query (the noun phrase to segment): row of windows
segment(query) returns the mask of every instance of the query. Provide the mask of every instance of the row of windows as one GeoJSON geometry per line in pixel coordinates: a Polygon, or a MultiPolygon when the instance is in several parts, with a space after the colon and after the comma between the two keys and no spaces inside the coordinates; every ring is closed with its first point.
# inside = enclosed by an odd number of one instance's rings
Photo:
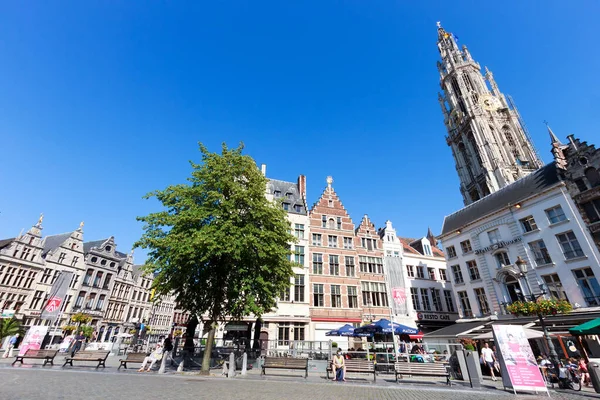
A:
{"type": "MultiPolygon", "coordinates": [[[[326,303],[325,284],[313,284],[313,306],[318,307],[347,308],[359,308],[358,297],[358,290],[357,286],[346,286],[345,298],[342,294],[342,285],[329,285],[329,291],[328,302],[326,303]]],[[[363,307],[388,307],[388,300],[385,283],[379,282],[361,282],[362,300],[363,307]]]]}
{"type": "Polygon", "coordinates": [[[82,308],[90,310],[102,310],[106,297],[107,296],[103,294],[99,296],[95,293],[88,293],[84,291],[80,291],[76,300],[74,307],[74,309],[78,309],[82,308]],[[96,297],[98,298],[96,302],[96,297]]]}
{"type": "Polygon", "coordinates": [[[286,301],[305,302],[305,275],[296,274],[294,280],[294,285],[290,288],[293,293],[293,301],[290,295],[290,289],[284,290],[280,296],[280,301],[286,301]]]}
{"type": "MultiPolygon", "coordinates": [[[[437,280],[436,269],[431,267],[406,265],[407,276],[411,278],[422,279],[437,280]],[[427,271],[427,275],[425,275],[425,268],[427,271]]],[[[446,273],[446,269],[439,269],[439,280],[448,281],[447,275],[446,273]]]]}
{"type": "Polygon", "coordinates": [[[0,285],[8,286],[26,289],[30,289],[32,285],[36,278],[37,272],[33,271],[23,268],[1,265],[0,268],[0,285]]]}
{"type": "Polygon", "coordinates": [[[429,289],[425,288],[413,288],[411,290],[411,297],[414,310],[419,311],[456,312],[453,299],[453,295],[451,290],[443,290],[444,298],[444,302],[446,306],[445,311],[444,309],[441,296],[441,290],[433,288],[429,289]]]}
{"type": "MultiPolygon", "coordinates": [[[[356,276],[355,256],[344,256],[343,260],[344,262],[343,269],[340,268],[341,255],[328,255],[328,275],[342,276],[341,271],[344,271],[344,276],[356,276]]],[[[379,257],[359,256],[359,262],[360,272],[365,273],[369,273],[384,274],[383,259],[379,257]]],[[[313,253],[312,262],[312,273],[314,274],[323,275],[325,271],[323,267],[323,253],[313,253]]]]}

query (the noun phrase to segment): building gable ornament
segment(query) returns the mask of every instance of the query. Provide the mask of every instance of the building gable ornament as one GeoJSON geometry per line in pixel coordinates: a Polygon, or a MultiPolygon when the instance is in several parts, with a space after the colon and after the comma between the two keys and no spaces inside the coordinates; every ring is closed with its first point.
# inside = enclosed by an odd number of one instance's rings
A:
{"type": "Polygon", "coordinates": [[[506,216],[508,217],[501,218],[490,222],[481,226],[475,230],[473,231],[473,235],[478,235],[482,232],[487,230],[493,227],[506,224],[507,225],[513,222],[510,217],[506,216]]]}
{"type": "Polygon", "coordinates": [[[477,255],[490,251],[495,251],[502,248],[506,247],[511,244],[517,243],[522,241],[522,237],[518,237],[511,240],[505,241],[500,241],[484,248],[475,250],[474,249],[474,253],[477,255]]]}

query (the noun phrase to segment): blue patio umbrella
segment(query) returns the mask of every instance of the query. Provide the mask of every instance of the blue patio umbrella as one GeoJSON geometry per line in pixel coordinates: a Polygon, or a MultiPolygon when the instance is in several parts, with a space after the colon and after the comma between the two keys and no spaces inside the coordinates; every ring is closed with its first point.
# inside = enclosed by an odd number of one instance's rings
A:
{"type": "Polygon", "coordinates": [[[361,333],[357,333],[355,328],[349,324],[347,324],[337,329],[332,330],[328,332],[326,332],[326,336],[337,336],[358,337],[368,337],[372,336],[372,333],[366,333],[368,332],[361,333]]]}
{"type": "Polygon", "coordinates": [[[417,334],[419,329],[410,327],[397,323],[393,323],[386,319],[381,319],[373,323],[355,329],[355,334],[369,333],[372,334],[376,333],[385,334],[391,334],[392,332],[397,335],[404,334],[417,334]]]}

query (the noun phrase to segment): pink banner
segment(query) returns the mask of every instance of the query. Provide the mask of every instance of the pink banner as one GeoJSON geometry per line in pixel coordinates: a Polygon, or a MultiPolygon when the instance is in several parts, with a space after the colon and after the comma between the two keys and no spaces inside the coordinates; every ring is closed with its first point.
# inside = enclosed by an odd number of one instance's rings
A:
{"type": "Polygon", "coordinates": [[[406,295],[405,290],[404,288],[392,288],[392,296],[394,300],[394,301],[397,305],[401,305],[405,303],[406,299],[406,295]]]}
{"type": "Polygon", "coordinates": [[[22,342],[19,347],[19,355],[24,355],[28,349],[33,349],[37,350],[40,349],[43,340],[48,330],[48,326],[32,326],[27,332],[22,342]]]}
{"type": "Polygon", "coordinates": [[[500,353],[501,362],[503,362],[512,386],[514,390],[541,391],[547,390],[545,382],[542,376],[534,355],[522,326],[518,325],[493,325],[494,337],[495,343],[500,353]]]}

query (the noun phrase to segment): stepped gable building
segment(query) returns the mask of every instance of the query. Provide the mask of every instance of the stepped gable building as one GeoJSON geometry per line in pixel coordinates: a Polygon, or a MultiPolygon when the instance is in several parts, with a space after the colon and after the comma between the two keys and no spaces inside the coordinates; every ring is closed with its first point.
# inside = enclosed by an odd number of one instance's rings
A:
{"type": "MultiPolygon", "coordinates": [[[[333,178],[327,177],[327,186],[309,212],[311,240],[309,253],[310,263],[310,278],[311,300],[310,309],[311,329],[314,333],[314,340],[321,341],[329,340],[325,333],[346,324],[359,325],[363,320],[363,311],[359,301],[360,280],[358,272],[355,229],[354,223],[344,207],[339,197],[332,187],[333,178]]],[[[337,342],[343,345],[344,338],[336,338],[337,342]]]]}
{"type": "MultiPolygon", "coordinates": [[[[511,103],[506,103],[493,82],[491,107],[484,103],[478,109],[474,100],[468,106],[463,85],[454,88],[452,70],[457,80],[466,78],[459,71],[471,71],[474,67],[466,49],[459,51],[451,34],[438,27],[438,43],[444,62],[440,71],[447,91],[445,95],[455,107],[462,98],[467,115],[462,123],[454,116],[459,112],[443,107],[444,120],[451,136],[476,121],[480,127],[486,122],[494,122],[488,130],[487,142],[480,148],[497,160],[497,165],[484,160],[481,169],[488,182],[495,182],[500,185],[482,198],[480,181],[475,179],[478,189],[477,196],[467,196],[473,187],[464,172],[466,167],[473,164],[457,145],[454,149],[465,207],[445,217],[440,238],[444,247],[460,315],[464,320],[491,321],[498,319],[515,323],[538,323],[537,317],[516,318],[507,312],[507,305],[531,295],[568,300],[576,309],[568,315],[549,316],[546,321],[557,340],[564,345],[560,332],[566,332],[570,327],[600,316],[598,309],[600,305],[600,254],[597,244],[598,190],[598,152],[594,147],[569,135],[569,145],[563,145],[549,127],[553,162],[541,167],[529,139],[515,125],[520,120],[511,103]],[[516,164],[508,168],[506,163],[507,159],[495,150],[493,140],[505,150],[511,149],[513,141],[519,150],[516,164]],[[513,125],[508,125],[512,137],[502,142],[496,123],[501,119],[513,121],[513,125]],[[502,160],[504,172],[513,171],[514,182],[506,179],[502,182],[498,167],[502,160]],[[518,266],[522,259],[526,269],[523,273],[518,266]]],[[[569,346],[561,346],[562,357],[576,355],[570,353],[569,346]]],[[[540,341],[541,352],[548,352],[543,349],[544,344],[540,341]]],[[[456,140],[450,137],[449,142],[456,145],[456,140]]]]}
{"type": "Polygon", "coordinates": [[[438,40],[437,44],[441,59],[437,64],[440,76],[440,84],[442,91],[438,96],[448,134],[446,140],[452,151],[460,181],[460,189],[465,205],[470,204],[487,195],[493,193],[540,168],[542,164],[529,137],[524,124],[511,98],[506,96],[500,91],[492,73],[486,68],[483,76],[480,66],[472,57],[466,46],[459,47],[453,34],[446,31],[438,22],[438,40]]]}
{"type": "Polygon", "coordinates": [[[44,261],[42,257],[43,247],[41,233],[42,229],[43,215],[41,215],[37,223],[24,234],[13,238],[0,240],[0,312],[7,314],[13,314],[17,318],[22,320],[27,328],[33,324],[35,315],[31,314],[31,304],[36,288],[35,283],[40,277],[44,269],[44,261]]]}
{"type": "Polygon", "coordinates": [[[355,242],[359,265],[359,269],[358,274],[361,281],[360,292],[361,292],[363,312],[363,322],[367,322],[376,321],[382,318],[390,319],[389,305],[389,292],[386,285],[384,263],[383,258],[384,254],[384,250],[381,239],[377,230],[367,215],[364,215],[359,226],[355,230],[355,242]]]}

